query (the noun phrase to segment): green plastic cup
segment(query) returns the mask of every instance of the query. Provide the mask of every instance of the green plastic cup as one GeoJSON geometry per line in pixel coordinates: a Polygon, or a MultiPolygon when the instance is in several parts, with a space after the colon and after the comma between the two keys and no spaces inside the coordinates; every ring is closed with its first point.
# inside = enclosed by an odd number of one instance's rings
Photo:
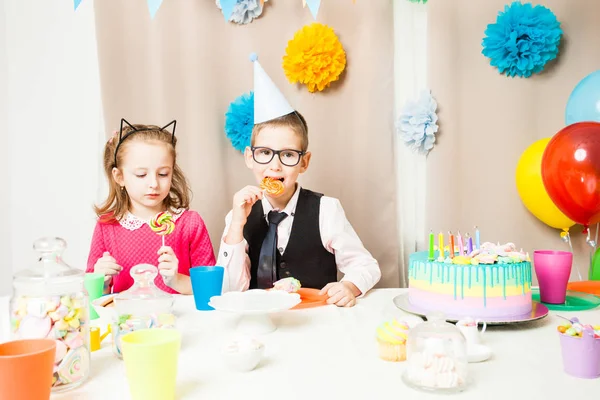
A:
{"type": "Polygon", "coordinates": [[[94,320],[94,319],[100,318],[94,309],[91,304],[93,300],[100,298],[103,294],[104,284],[104,274],[100,273],[86,273],[84,280],[84,285],[89,295],[89,305],[90,319],[94,320]]]}

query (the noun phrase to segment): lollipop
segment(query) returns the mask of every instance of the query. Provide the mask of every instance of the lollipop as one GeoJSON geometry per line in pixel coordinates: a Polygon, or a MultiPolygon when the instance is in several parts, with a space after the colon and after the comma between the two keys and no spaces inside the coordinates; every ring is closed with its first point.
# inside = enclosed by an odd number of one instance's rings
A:
{"type": "Polygon", "coordinates": [[[282,182],[280,180],[274,179],[270,177],[265,177],[262,181],[260,185],[260,188],[270,195],[279,195],[284,192],[284,187],[282,182]]]}
{"type": "MultiPolygon", "coordinates": [[[[172,219],[172,216],[169,212],[165,211],[159,213],[153,218],[150,221],[149,225],[152,231],[156,233],[162,237],[162,246],[165,247],[165,236],[172,233],[175,229],[175,225],[172,219]]],[[[162,274],[165,284],[169,284],[172,277],[163,275],[162,274]]]]}
{"type": "Polygon", "coordinates": [[[172,216],[168,211],[158,213],[155,217],[151,219],[149,224],[152,231],[163,237],[162,238],[162,245],[165,246],[165,236],[171,234],[175,230],[175,225],[172,219],[172,216]]]}
{"type": "MultiPolygon", "coordinates": [[[[264,177],[260,185],[260,189],[265,193],[271,195],[279,195],[283,193],[284,189],[284,185],[280,180],[274,179],[270,177],[264,177]]],[[[246,204],[246,201],[239,203],[240,207],[246,204]]]]}

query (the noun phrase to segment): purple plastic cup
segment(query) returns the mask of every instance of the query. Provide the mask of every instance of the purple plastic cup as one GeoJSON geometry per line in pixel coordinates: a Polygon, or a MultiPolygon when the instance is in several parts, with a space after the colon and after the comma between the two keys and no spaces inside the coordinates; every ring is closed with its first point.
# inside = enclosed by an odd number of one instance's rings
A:
{"type": "Polygon", "coordinates": [[[567,286],[571,272],[573,255],[571,252],[546,250],[535,250],[533,259],[535,272],[539,283],[540,297],[541,302],[551,304],[565,304],[567,286]]]}
{"type": "Polygon", "coordinates": [[[594,331],[589,327],[584,328],[583,337],[575,337],[560,333],[560,339],[563,363],[564,371],[568,374],[575,377],[587,379],[594,379],[600,377],[600,338],[594,339],[594,331]]]}

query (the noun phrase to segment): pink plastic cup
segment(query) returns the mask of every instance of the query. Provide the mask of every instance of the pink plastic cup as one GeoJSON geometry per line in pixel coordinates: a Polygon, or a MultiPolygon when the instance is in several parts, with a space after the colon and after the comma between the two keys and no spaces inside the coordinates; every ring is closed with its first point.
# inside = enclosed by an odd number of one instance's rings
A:
{"type": "Polygon", "coordinates": [[[571,252],[546,250],[536,250],[534,253],[534,266],[539,285],[540,295],[541,302],[551,304],[561,304],[565,303],[567,286],[571,272],[573,255],[571,252]]]}
{"type": "Polygon", "coordinates": [[[562,353],[564,371],[568,374],[575,377],[587,379],[594,379],[600,377],[600,338],[594,338],[594,332],[590,327],[584,328],[583,337],[575,337],[559,333],[562,353]]]}

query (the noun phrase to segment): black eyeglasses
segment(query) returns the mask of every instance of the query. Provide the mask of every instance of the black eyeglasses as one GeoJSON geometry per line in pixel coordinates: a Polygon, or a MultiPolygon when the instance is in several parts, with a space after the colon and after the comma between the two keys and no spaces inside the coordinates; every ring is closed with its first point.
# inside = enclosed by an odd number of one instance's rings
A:
{"type": "Polygon", "coordinates": [[[251,147],[253,157],[254,161],[260,164],[266,164],[270,163],[273,159],[275,155],[278,155],[280,161],[283,165],[291,167],[296,166],[305,152],[291,149],[275,150],[265,147],[251,147]]]}

